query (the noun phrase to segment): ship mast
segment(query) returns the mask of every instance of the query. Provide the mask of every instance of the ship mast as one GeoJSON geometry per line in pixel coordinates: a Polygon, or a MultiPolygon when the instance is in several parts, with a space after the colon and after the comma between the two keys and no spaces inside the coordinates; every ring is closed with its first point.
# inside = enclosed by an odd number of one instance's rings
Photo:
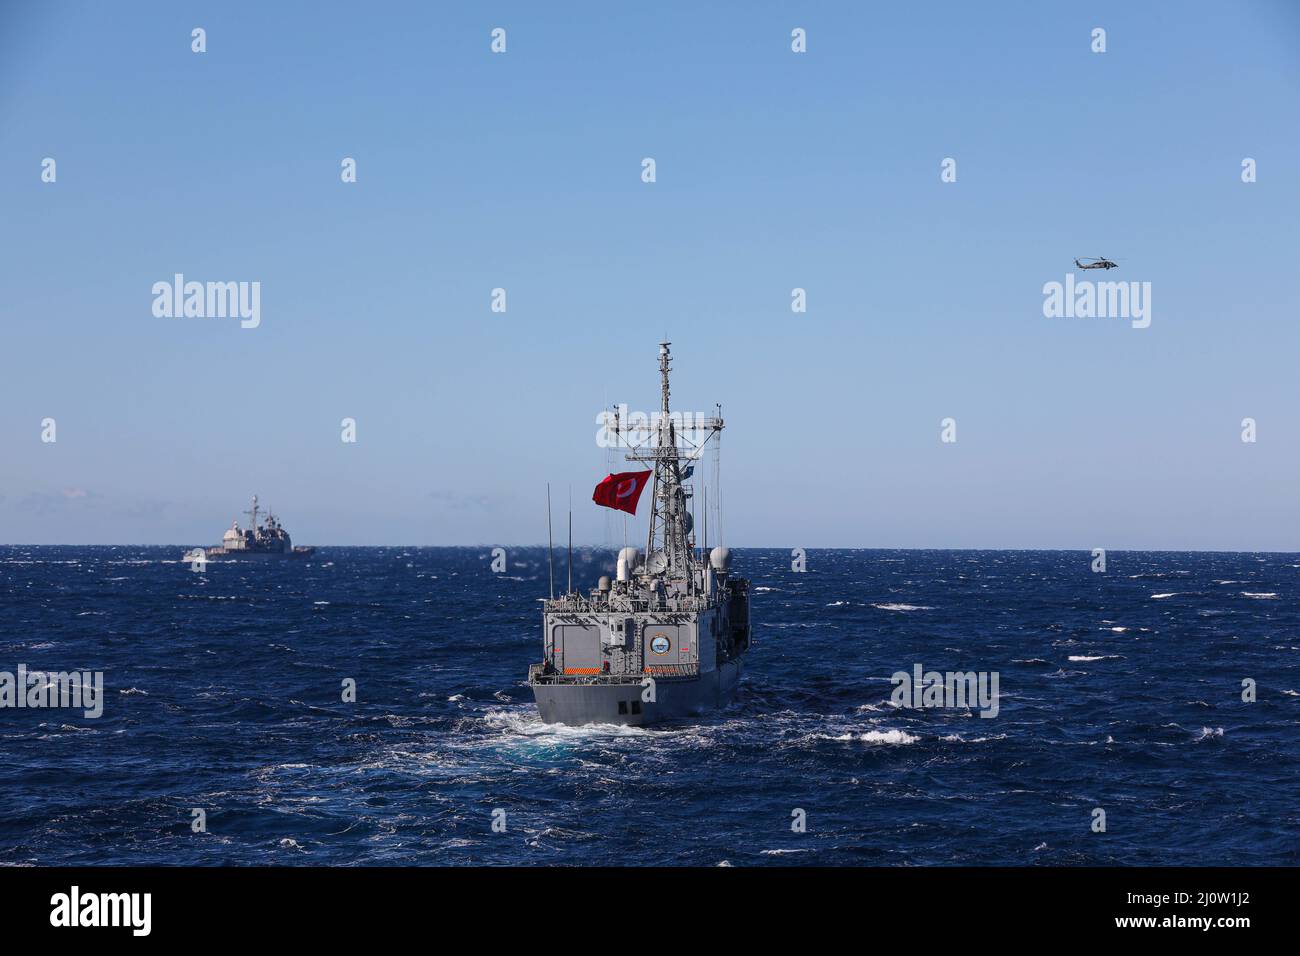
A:
{"type": "MultiPolygon", "coordinates": [[[[661,407],[652,442],[632,450],[626,456],[629,461],[652,461],[654,472],[651,511],[646,550],[647,570],[654,574],[665,574],[670,577],[691,579],[693,557],[689,544],[692,525],[686,490],[682,483],[682,463],[696,460],[701,450],[678,432],[670,410],[670,374],[671,366],[670,341],[660,342],[659,364],[661,376],[661,407]],[[679,437],[686,441],[686,445],[678,446],[679,437]]],[[[720,431],[723,425],[721,417],[712,417],[700,424],[710,437],[720,431]]]]}
{"type": "Polygon", "coordinates": [[[250,527],[255,531],[257,527],[257,517],[259,512],[257,495],[252,495],[251,510],[243,512],[251,516],[251,523],[250,527]]]}

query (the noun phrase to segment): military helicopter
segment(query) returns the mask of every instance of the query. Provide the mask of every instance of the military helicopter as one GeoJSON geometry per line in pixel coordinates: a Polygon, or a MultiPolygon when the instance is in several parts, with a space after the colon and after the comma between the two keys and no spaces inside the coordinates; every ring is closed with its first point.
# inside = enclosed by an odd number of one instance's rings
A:
{"type": "Polygon", "coordinates": [[[1118,267],[1117,262],[1101,257],[1084,257],[1092,261],[1086,262],[1082,262],[1077,258],[1074,260],[1077,267],[1081,269],[1103,269],[1107,270],[1118,267]]]}

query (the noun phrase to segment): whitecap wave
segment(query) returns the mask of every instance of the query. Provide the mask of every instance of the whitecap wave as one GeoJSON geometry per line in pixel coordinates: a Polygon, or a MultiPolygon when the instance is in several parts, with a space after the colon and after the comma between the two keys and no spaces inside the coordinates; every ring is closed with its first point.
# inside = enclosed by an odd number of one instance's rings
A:
{"type": "Polygon", "coordinates": [[[856,735],[851,732],[830,738],[837,741],[859,741],[865,743],[883,745],[906,745],[918,742],[919,738],[899,729],[891,729],[889,730],[872,730],[856,735]]]}

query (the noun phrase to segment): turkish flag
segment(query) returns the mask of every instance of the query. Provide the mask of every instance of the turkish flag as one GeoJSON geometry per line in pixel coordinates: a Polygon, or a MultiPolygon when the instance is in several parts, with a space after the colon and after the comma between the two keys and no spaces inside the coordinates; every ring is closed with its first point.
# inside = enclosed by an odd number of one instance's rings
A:
{"type": "Polygon", "coordinates": [[[649,481],[652,471],[647,471],[610,474],[597,485],[593,493],[593,501],[599,505],[623,511],[635,515],[640,495],[649,481]]]}

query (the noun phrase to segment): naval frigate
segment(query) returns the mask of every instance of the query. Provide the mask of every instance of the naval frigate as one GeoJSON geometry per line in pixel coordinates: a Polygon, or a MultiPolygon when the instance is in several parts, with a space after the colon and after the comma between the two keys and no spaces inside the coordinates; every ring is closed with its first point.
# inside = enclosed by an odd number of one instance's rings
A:
{"type": "MultiPolygon", "coordinates": [[[[724,424],[720,415],[698,419],[690,431],[705,435],[698,443],[676,425],[670,411],[670,343],[660,344],[661,414],[648,429],[613,416],[611,430],[619,436],[647,435],[643,444],[628,444],[627,461],[652,464],[653,476],[647,548],[624,547],[618,554],[615,580],[603,575],[588,593],[573,590],[543,602],[544,661],[530,666],[528,680],[544,722],[577,725],[597,723],[645,725],[699,713],[726,705],[736,692],[751,639],[749,581],[731,574],[729,549],[707,547],[707,516],[703,543],[697,551],[692,510],[694,465],[708,440],[719,436],[724,424]]],[[[609,504],[634,514],[641,486],[628,484],[651,471],[611,476],[596,490],[598,503],[603,485],[617,490],[609,498],[626,498],[634,490],[632,508],[609,504]]]]}

